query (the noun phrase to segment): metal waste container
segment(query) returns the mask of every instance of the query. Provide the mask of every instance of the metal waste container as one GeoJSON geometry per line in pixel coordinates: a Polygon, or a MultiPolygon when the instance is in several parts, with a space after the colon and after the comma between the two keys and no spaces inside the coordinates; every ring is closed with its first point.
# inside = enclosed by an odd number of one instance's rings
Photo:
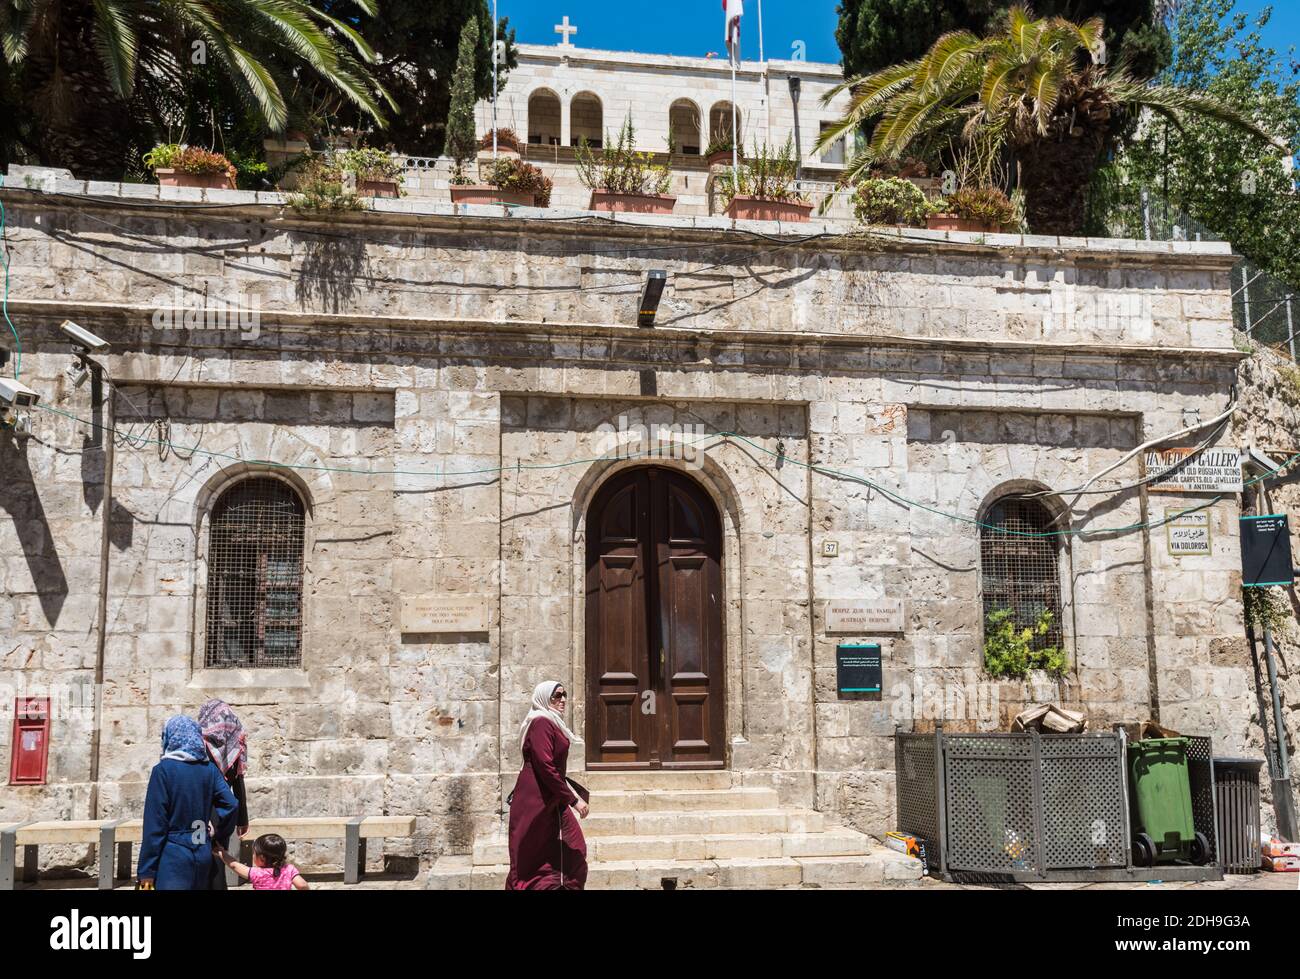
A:
{"type": "Polygon", "coordinates": [[[1219,848],[1221,862],[1225,873],[1245,874],[1259,872],[1261,863],[1260,846],[1260,771],[1264,761],[1245,758],[1217,758],[1213,759],[1219,848]]]}

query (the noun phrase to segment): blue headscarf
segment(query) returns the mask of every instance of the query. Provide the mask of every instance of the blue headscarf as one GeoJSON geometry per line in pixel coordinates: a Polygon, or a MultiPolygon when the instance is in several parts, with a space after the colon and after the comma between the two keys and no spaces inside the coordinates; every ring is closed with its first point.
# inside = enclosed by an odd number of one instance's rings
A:
{"type": "Polygon", "coordinates": [[[207,752],[200,727],[194,719],[183,715],[174,715],[165,723],[162,737],[163,759],[176,759],[184,761],[207,761],[207,752]]]}

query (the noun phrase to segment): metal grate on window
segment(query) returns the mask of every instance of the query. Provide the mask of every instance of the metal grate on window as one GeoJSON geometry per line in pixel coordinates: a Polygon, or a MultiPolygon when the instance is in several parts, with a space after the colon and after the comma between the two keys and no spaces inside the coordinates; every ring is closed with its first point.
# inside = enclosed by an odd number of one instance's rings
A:
{"type": "Polygon", "coordinates": [[[1059,537],[1050,533],[1058,528],[1052,522],[1052,515],[1044,505],[1034,500],[1009,499],[996,502],[987,513],[981,529],[981,565],[984,615],[1003,609],[1011,609],[1016,628],[1035,627],[1044,609],[1053,615],[1047,635],[1035,638],[1034,648],[1062,647],[1059,537]],[[1050,536],[1027,536],[1046,533],[1050,536]]]}
{"type": "Polygon", "coordinates": [[[220,496],[212,512],[209,541],[206,652],[206,665],[211,668],[298,666],[301,661],[304,511],[301,499],[288,485],[274,478],[262,477],[242,480],[220,496]]]}

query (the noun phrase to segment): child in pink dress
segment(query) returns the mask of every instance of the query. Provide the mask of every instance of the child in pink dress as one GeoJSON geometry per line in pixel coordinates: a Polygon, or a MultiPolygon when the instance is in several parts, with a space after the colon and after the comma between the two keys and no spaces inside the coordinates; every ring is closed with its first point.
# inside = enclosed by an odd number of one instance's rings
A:
{"type": "Polygon", "coordinates": [[[226,851],[217,846],[213,854],[241,878],[250,881],[254,890],[268,890],[309,889],[308,883],[295,866],[287,862],[287,843],[279,834],[264,834],[255,840],[253,846],[253,866],[247,866],[237,861],[226,851]]]}

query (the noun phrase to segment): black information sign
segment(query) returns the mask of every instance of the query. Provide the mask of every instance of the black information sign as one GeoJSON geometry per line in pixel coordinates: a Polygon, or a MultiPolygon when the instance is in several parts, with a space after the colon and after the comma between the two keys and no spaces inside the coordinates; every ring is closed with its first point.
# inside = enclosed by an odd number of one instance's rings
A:
{"type": "Polygon", "coordinates": [[[859,645],[837,645],[837,685],[840,693],[873,693],[882,691],[882,675],[881,650],[880,644],[863,644],[859,645]]]}
{"type": "Polygon", "coordinates": [[[1245,516],[1240,518],[1242,570],[1244,587],[1264,587],[1274,585],[1291,585],[1293,581],[1293,570],[1288,521],[1287,515],[1271,515],[1245,516]]]}

